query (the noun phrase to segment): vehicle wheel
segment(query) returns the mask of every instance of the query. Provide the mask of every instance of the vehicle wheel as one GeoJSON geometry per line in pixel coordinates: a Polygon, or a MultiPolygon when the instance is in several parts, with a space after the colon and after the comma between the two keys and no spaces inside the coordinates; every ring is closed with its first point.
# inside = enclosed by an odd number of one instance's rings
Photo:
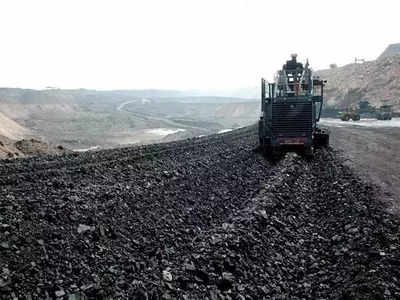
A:
{"type": "Polygon", "coordinates": [[[330,136],[328,135],[326,135],[324,139],[324,143],[323,146],[325,147],[329,147],[330,140],[329,142],[330,139],[330,136]]]}
{"type": "Polygon", "coordinates": [[[280,150],[275,148],[276,149],[272,149],[271,154],[272,159],[274,159],[275,160],[280,158],[282,154],[280,150]]]}
{"type": "Polygon", "coordinates": [[[312,158],[314,154],[314,148],[313,146],[309,146],[310,147],[306,147],[304,150],[304,152],[303,152],[305,157],[308,158],[312,158]]]}
{"type": "Polygon", "coordinates": [[[318,136],[315,141],[314,146],[316,148],[328,147],[329,145],[329,135],[325,134],[318,136]]]}
{"type": "Polygon", "coordinates": [[[328,147],[329,145],[329,133],[324,132],[322,133],[317,133],[314,135],[314,139],[313,142],[315,148],[328,147]]]}
{"type": "Polygon", "coordinates": [[[278,160],[281,156],[282,154],[279,148],[274,147],[270,146],[266,146],[268,147],[264,147],[264,155],[270,159],[274,160],[278,160]]]}

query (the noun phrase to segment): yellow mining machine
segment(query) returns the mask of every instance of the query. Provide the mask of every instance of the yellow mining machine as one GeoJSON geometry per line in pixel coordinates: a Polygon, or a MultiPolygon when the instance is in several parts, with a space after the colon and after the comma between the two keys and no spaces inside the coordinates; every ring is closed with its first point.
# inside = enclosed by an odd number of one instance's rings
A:
{"type": "Polygon", "coordinates": [[[359,121],[360,119],[360,114],[359,110],[353,107],[349,107],[344,111],[339,112],[340,119],[343,121],[350,121],[348,120],[359,121]]]}

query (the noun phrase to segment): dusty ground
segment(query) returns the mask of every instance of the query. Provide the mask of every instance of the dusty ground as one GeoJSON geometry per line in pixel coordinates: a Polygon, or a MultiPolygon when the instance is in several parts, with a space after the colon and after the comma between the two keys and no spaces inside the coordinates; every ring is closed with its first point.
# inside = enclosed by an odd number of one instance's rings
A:
{"type": "Polygon", "coordinates": [[[374,127],[350,126],[343,127],[331,127],[332,133],[331,138],[331,142],[334,147],[343,151],[343,154],[349,158],[348,163],[361,175],[376,184],[382,188],[382,198],[392,203],[391,210],[400,213],[400,158],[398,154],[400,147],[400,128],[394,127],[374,127]]]}

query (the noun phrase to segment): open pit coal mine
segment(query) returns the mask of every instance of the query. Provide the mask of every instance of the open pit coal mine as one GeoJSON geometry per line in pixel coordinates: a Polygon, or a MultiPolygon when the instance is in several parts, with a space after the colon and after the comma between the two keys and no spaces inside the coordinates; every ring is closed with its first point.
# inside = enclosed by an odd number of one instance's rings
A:
{"type": "Polygon", "coordinates": [[[381,199],[379,189],[361,179],[345,164],[341,154],[333,149],[319,149],[311,161],[290,152],[278,161],[270,161],[257,151],[258,141],[257,132],[254,126],[223,134],[168,143],[93,152],[0,161],[0,299],[239,299],[400,299],[400,273],[399,218],[388,213],[381,199]]]}

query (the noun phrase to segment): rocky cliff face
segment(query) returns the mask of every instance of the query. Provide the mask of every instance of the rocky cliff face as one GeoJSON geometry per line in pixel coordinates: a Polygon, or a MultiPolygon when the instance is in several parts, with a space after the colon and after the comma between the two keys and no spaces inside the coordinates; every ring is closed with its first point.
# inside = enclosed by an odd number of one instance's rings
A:
{"type": "Polygon", "coordinates": [[[395,43],[397,44],[392,44],[387,47],[384,52],[380,55],[378,59],[379,59],[396,56],[400,56],[400,43],[395,43]]]}
{"type": "Polygon", "coordinates": [[[29,134],[29,130],[26,128],[22,126],[10,118],[5,114],[0,111],[0,136],[4,136],[11,139],[20,139],[29,134]]]}
{"type": "Polygon", "coordinates": [[[358,64],[350,64],[342,67],[325,70],[317,71],[317,74],[328,81],[326,88],[326,97],[328,106],[336,108],[344,108],[350,105],[356,104],[361,100],[367,100],[373,105],[379,106],[383,104],[390,104],[394,106],[394,110],[400,111],[400,44],[396,44],[389,46],[377,60],[358,64]]]}

